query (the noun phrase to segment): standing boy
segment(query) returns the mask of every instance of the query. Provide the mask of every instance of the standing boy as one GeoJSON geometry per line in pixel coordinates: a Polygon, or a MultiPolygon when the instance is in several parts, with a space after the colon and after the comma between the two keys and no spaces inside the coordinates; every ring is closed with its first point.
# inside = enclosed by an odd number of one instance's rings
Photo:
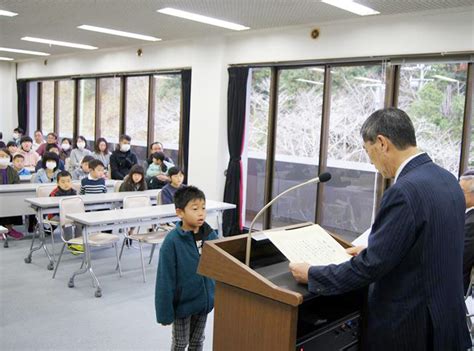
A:
{"type": "Polygon", "coordinates": [[[90,194],[99,194],[107,192],[104,176],[104,166],[101,161],[96,159],[92,159],[92,160],[88,162],[89,170],[89,175],[81,180],[81,184],[80,193],[81,195],[90,194]]]}
{"type": "Polygon", "coordinates": [[[202,350],[204,339],[204,333],[208,313],[214,308],[214,290],[215,284],[214,280],[197,274],[197,269],[200,258],[202,245],[205,241],[217,239],[217,234],[205,221],[206,216],[205,199],[204,193],[194,186],[190,186],[176,190],[174,201],[177,215],[181,220],[165,239],[160,250],[155,293],[155,305],[157,322],[164,325],[172,324],[172,350],[185,350],[189,343],[189,350],[202,350]]]}

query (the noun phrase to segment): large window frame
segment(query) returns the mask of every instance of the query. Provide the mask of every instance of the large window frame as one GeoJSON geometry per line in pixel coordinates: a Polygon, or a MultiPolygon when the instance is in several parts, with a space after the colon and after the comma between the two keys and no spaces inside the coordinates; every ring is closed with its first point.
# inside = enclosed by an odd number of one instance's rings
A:
{"type": "MultiPolygon", "coordinates": [[[[420,55],[404,57],[378,57],[367,59],[358,59],[318,60],[301,63],[268,64],[248,65],[234,65],[238,66],[245,66],[251,68],[271,68],[271,75],[268,122],[266,169],[264,188],[264,203],[268,203],[271,199],[273,194],[275,163],[276,128],[278,108],[278,101],[279,77],[282,70],[298,68],[324,67],[324,84],[320,138],[319,173],[325,172],[327,168],[331,94],[332,90],[331,81],[331,68],[345,66],[382,64],[385,68],[385,88],[384,107],[398,107],[398,98],[400,83],[400,72],[402,65],[413,62],[446,63],[466,62],[468,66],[465,97],[461,148],[459,160],[459,176],[466,171],[469,165],[469,156],[472,140],[472,117],[474,86],[474,69],[472,57],[467,55],[454,55],[441,56],[426,56],[420,55]]],[[[372,216],[377,212],[384,192],[392,183],[383,179],[377,171],[374,191],[375,195],[374,208],[372,216]]],[[[314,223],[322,223],[322,216],[324,184],[319,184],[317,189],[316,208],[314,215],[314,223]]],[[[262,229],[268,229],[272,227],[272,211],[266,211],[263,216],[263,224],[262,229]]]]}
{"type": "MultiPolygon", "coordinates": [[[[54,82],[54,115],[53,128],[52,132],[58,133],[60,120],[59,111],[59,82],[65,80],[74,80],[73,132],[74,140],[79,135],[79,99],[80,81],[85,80],[95,80],[95,116],[94,139],[95,140],[102,136],[101,125],[101,78],[120,78],[120,108],[118,121],[119,125],[119,132],[116,136],[116,140],[107,140],[112,144],[117,143],[120,135],[125,133],[127,118],[126,114],[127,106],[127,80],[132,77],[143,76],[147,77],[147,81],[149,94],[147,106],[147,119],[146,123],[147,129],[147,146],[154,142],[154,130],[155,116],[154,77],[161,75],[175,75],[181,77],[182,72],[188,68],[163,71],[152,71],[121,73],[112,73],[96,75],[78,76],[65,76],[49,78],[40,78],[29,80],[29,84],[36,82],[38,88],[37,97],[36,120],[38,129],[42,129],[42,88],[43,82],[54,82]]],[[[183,118],[182,103],[180,109],[178,143],[178,147],[181,148],[184,142],[182,139],[182,130],[183,118]]],[[[177,164],[182,168],[184,160],[177,158],[177,164]]],[[[64,137],[60,134],[59,137],[64,137]]]]}

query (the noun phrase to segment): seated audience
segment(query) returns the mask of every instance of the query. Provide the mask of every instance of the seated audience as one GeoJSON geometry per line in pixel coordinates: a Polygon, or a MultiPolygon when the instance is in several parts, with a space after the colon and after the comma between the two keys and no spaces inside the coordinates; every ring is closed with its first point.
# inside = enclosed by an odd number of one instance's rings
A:
{"type": "Polygon", "coordinates": [[[21,138],[22,138],[24,134],[24,130],[21,128],[18,127],[13,130],[13,136],[12,134],[13,139],[12,141],[16,143],[17,146],[21,145],[20,144],[21,138]]]}
{"type": "Polygon", "coordinates": [[[108,149],[108,144],[106,139],[104,138],[98,138],[96,142],[94,147],[94,151],[92,154],[93,157],[101,161],[104,165],[106,172],[108,171],[110,162],[110,156],[111,154],[108,149]]]}
{"type": "Polygon", "coordinates": [[[81,180],[81,184],[80,193],[81,195],[90,194],[98,194],[107,192],[104,175],[104,166],[101,161],[96,159],[90,160],[88,165],[89,167],[89,175],[81,180]]]}
{"type": "Polygon", "coordinates": [[[73,180],[81,180],[89,175],[90,170],[89,166],[89,162],[95,159],[90,155],[84,157],[81,162],[81,167],[72,172],[72,176],[73,180]]]}
{"type": "MultiPolygon", "coordinates": [[[[55,153],[59,158],[60,152],[59,147],[55,144],[47,144],[46,147],[46,152],[50,152],[55,153]]],[[[58,167],[60,171],[65,170],[65,164],[63,160],[59,159],[59,165],[58,167]]],[[[36,165],[35,170],[36,171],[37,171],[42,168],[43,168],[42,160],[40,159],[36,165]]]]}
{"type": "Polygon", "coordinates": [[[61,142],[60,152],[59,155],[61,160],[66,163],[66,160],[70,158],[70,156],[72,149],[72,142],[70,138],[63,138],[61,142]]]}
{"type": "Polygon", "coordinates": [[[80,168],[82,159],[86,156],[90,156],[92,154],[90,150],[87,149],[87,143],[86,139],[82,136],[78,136],[76,139],[76,148],[74,148],[71,152],[70,157],[69,170],[72,172],[76,171],[75,170],[80,168]]]}
{"type": "Polygon", "coordinates": [[[16,142],[14,141],[9,141],[6,146],[7,149],[10,155],[13,155],[17,153],[18,151],[18,146],[16,142]]]}
{"type": "Polygon", "coordinates": [[[18,150],[18,154],[21,154],[24,158],[24,167],[34,169],[40,159],[40,157],[38,153],[32,149],[33,141],[31,137],[27,136],[23,136],[21,139],[20,144],[20,149],[18,150]]]}
{"type": "Polygon", "coordinates": [[[153,162],[149,165],[146,174],[148,181],[148,189],[160,189],[164,186],[169,182],[169,178],[167,173],[169,167],[174,166],[163,160],[166,158],[162,152],[157,152],[152,155],[153,162]]]}
{"type": "Polygon", "coordinates": [[[174,195],[178,189],[180,189],[183,185],[184,175],[180,168],[175,167],[171,167],[168,171],[168,175],[170,179],[170,183],[166,184],[161,191],[161,200],[162,204],[174,204],[174,195]]]}
{"type": "Polygon", "coordinates": [[[47,142],[44,139],[43,134],[41,130],[36,130],[34,133],[34,139],[32,147],[32,149],[35,151],[43,144],[47,142]]]}
{"type": "Polygon", "coordinates": [[[31,173],[24,165],[24,157],[22,154],[18,153],[13,157],[13,159],[12,166],[18,174],[20,176],[27,175],[31,175],[31,173]]]}
{"type": "MultiPolygon", "coordinates": [[[[152,157],[153,153],[160,152],[164,153],[164,151],[163,144],[160,142],[153,142],[150,146],[149,152],[149,156],[147,160],[147,166],[151,164],[153,161],[152,157]]],[[[164,160],[170,164],[174,164],[173,160],[169,157],[165,155],[165,156],[164,160]]]]}
{"type": "Polygon", "coordinates": [[[121,180],[128,174],[133,166],[138,163],[137,156],[130,150],[131,146],[131,140],[130,136],[126,135],[122,135],[119,140],[119,143],[114,151],[110,157],[111,177],[112,179],[121,180]]]}
{"type": "Polygon", "coordinates": [[[3,134],[4,133],[0,132],[0,149],[5,148],[6,148],[6,145],[4,141],[3,140],[3,134]]]}
{"type": "Polygon", "coordinates": [[[147,185],[145,180],[145,176],[143,167],[138,165],[134,165],[131,169],[129,173],[125,178],[119,189],[119,192],[134,191],[142,191],[147,190],[147,185]]]}
{"type": "Polygon", "coordinates": [[[56,153],[50,152],[45,152],[42,157],[42,168],[40,168],[32,179],[32,183],[51,183],[56,182],[57,175],[60,171],[59,166],[59,157],[56,153]]]}
{"type": "Polygon", "coordinates": [[[36,151],[40,156],[44,156],[43,155],[46,151],[46,146],[49,144],[56,144],[54,145],[58,146],[58,138],[56,133],[51,132],[47,134],[47,138],[46,143],[41,144],[36,151]]]}
{"type": "MultiPolygon", "coordinates": [[[[4,149],[0,149],[0,184],[16,184],[20,183],[19,177],[16,171],[9,165],[11,161],[11,156],[7,149],[3,148],[4,149]]],[[[9,217],[0,217],[0,224],[8,229],[7,235],[12,237],[16,239],[20,239],[24,237],[23,233],[18,231],[13,228],[13,225],[22,225],[22,216],[11,216],[9,217]]]]}

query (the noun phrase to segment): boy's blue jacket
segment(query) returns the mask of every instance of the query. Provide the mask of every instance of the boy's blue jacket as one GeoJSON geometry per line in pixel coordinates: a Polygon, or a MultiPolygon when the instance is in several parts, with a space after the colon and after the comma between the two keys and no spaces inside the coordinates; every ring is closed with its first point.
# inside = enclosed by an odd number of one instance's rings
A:
{"type": "MultiPolygon", "coordinates": [[[[166,237],[160,249],[155,292],[155,305],[157,322],[161,324],[170,324],[177,318],[184,318],[192,315],[209,313],[214,308],[214,295],[215,283],[212,279],[202,276],[197,273],[200,256],[193,232],[181,230],[181,221],[166,237]]],[[[218,239],[217,233],[205,222],[200,229],[199,234],[202,234],[203,241],[218,239]]]]}

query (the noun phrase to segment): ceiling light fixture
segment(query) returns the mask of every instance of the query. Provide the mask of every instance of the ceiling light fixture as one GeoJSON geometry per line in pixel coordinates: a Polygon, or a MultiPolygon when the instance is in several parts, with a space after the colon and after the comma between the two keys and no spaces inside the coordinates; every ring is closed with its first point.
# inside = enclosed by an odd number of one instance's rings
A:
{"type": "Polygon", "coordinates": [[[160,13],[182,18],[194,21],[211,25],[225,28],[238,31],[251,29],[250,28],[242,25],[222,20],[193,13],[172,8],[164,8],[156,11],[160,13]]]}
{"type": "Polygon", "coordinates": [[[0,61],[13,61],[14,59],[13,58],[5,57],[0,57],[0,61]]]}
{"type": "Polygon", "coordinates": [[[132,38],[141,40],[152,41],[158,41],[162,40],[160,38],[134,33],[111,29],[107,28],[100,27],[88,25],[82,25],[77,27],[77,28],[85,30],[93,31],[107,34],[119,36],[132,38]]]}
{"type": "Polygon", "coordinates": [[[0,10],[0,16],[2,16],[13,17],[18,15],[18,13],[16,13],[4,10],[0,10]]]}
{"type": "Polygon", "coordinates": [[[361,16],[374,15],[379,14],[381,13],[377,11],[366,6],[356,3],[351,0],[321,0],[322,2],[333,6],[356,14],[361,16]]]}
{"type": "Polygon", "coordinates": [[[31,37],[26,36],[28,37],[25,37],[21,38],[21,40],[40,43],[51,45],[62,46],[76,48],[88,50],[94,50],[99,48],[93,46],[87,45],[68,42],[54,40],[31,37]]]}
{"type": "Polygon", "coordinates": [[[17,49],[10,48],[0,47],[0,51],[9,52],[19,53],[24,54],[34,55],[43,56],[48,56],[51,54],[47,53],[27,50],[17,49]]]}

